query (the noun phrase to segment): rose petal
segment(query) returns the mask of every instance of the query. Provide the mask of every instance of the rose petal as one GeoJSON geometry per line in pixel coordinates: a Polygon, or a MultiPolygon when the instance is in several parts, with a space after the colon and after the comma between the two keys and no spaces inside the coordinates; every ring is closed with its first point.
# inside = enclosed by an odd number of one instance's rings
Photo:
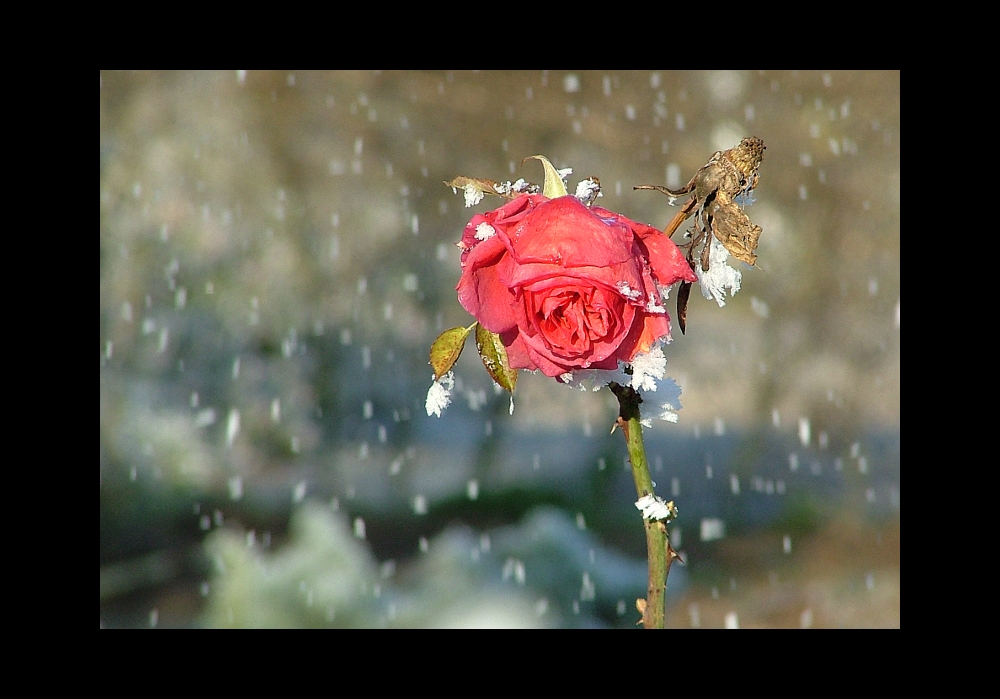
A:
{"type": "Polygon", "coordinates": [[[461,305],[491,332],[500,333],[514,326],[517,322],[517,316],[514,311],[515,297],[509,288],[499,280],[497,263],[507,254],[506,245],[498,238],[494,237],[482,242],[469,252],[462,275],[456,288],[461,305]]]}
{"type": "Polygon", "coordinates": [[[624,281],[631,289],[642,292],[645,287],[641,261],[631,256],[624,262],[603,266],[583,266],[569,267],[554,263],[538,262],[519,264],[511,255],[498,263],[498,271],[501,281],[509,287],[514,288],[543,283],[554,278],[569,278],[584,286],[603,286],[617,290],[624,281]]]}
{"type": "Polygon", "coordinates": [[[650,314],[643,312],[638,312],[628,335],[619,346],[616,357],[624,362],[629,363],[639,353],[648,351],[658,339],[663,338],[668,342],[671,340],[669,316],[665,313],[659,314],[650,314]]]}
{"type": "MultiPolygon", "coordinates": [[[[648,225],[636,222],[630,222],[643,257],[648,259],[651,270],[660,286],[668,286],[680,280],[692,282],[697,281],[697,277],[686,261],[683,254],[676,244],[659,230],[648,225]]],[[[618,216],[612,212],[601,209],[601,215],[618,216]]]]}
{"type": "Polygon", "coordinates": [[[616,219],[606,222],[596,216],[575,197],[567,196],[541,203],[525,216],[510,236],[514,258],[520,265],[534,262],[555,263],[565,267],[604,267],[628,261],[631,256],[632,233],[616,219]]]}
{"type": "Polygon", "coordinates": [[[460,245],[465,251],[462,260],[463,266],[466,262],[466,258],[469,251],[483,241],[482,235],[477,236],[481,223],[488,223],[496,232],[502,232],[506,236],[507,231],[515,226],[540,203],[548,201],[545,197],[538,195],[522,195],[497,209],[483,214],[475,214],[465,228],[460,245]]]}
{"type": "Polygon", "coordinates": [[[617,352],[633,325],[638,310],[616,292],[602,288],[585,289],[577,287],[547,288],[547,294],[525,289],[526,322],[519,323],[521,332],[518,337],[529,360],[551,377],[576,369],[617,367],[617,352]]]}

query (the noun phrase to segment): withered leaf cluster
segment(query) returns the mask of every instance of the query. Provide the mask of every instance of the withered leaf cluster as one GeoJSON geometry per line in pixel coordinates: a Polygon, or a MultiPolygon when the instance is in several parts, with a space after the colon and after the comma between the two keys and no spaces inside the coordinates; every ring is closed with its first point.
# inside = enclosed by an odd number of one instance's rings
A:
{"type": "MultiPolygon", "coordinates": [[[[732,149],[716,152],[705,165],[698,170],[685,187],[675,191],[659,185],[641,185],[634,188],[657,190],[672,198],[690,195],[689,199],[664,230],[665,235],[671,236],[689,216],[695,216],[694,230],[687,232],[691,242],[678,246],[687,249],[686,259],[693,269],[696,250],[700,247],[700,264],[703,272],[709,271],[710,240],[712,235],[737,259],[753,266],[757,258],[755,252],[762,229],[751,221],[735,200],[741,195],[748,196],[758,183],[758,171],[765,148],[763,141],[755,137],[747,137],[732,149]]],[[[687,303],[690,292],[690,283],[682,282],[678,295],[678,322],[683,334],[686,326],[687,303]]]]}

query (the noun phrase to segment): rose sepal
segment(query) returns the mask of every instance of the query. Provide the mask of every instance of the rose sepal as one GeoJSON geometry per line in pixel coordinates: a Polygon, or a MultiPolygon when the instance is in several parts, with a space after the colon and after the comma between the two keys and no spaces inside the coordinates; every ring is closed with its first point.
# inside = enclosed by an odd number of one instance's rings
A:
{"type": "Polygon", "coordinates": [[[568,191],[562,178],[559,173],[545,156],[539,155],[525,157],[521,162],[522,166],[526,160],[533,159],[539,160],[542,164],[544,169],[544,180],[542,190],[543,196],[552,199],[568,195],[568,191]]]}
{"type": "Polygon", "coordinates": [[[434,370],[435,380],[440,380],[443,375],[450,371],[459,358],[464,348],[465,342],[472,330],[479,323],[474,323],[467,328],[455,327],[443,331],[432,344],[430,350],[430,364],[434,370]]]}
{"type": "Polygon", "coordinates": [[[518,371],[510,366],[506,349],[499,335],[488,330],[480,324],[476,323],[476,344],[485,368],[496,383],[502,388],[513,393],[517,381],[518,371]]]}

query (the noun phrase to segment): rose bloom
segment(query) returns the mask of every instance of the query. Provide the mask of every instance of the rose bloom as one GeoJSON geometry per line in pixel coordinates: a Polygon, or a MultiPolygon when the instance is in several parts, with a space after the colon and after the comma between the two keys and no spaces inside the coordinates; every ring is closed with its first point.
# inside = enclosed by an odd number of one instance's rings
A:
{"type": "Polygon", "coordinates": [[[475,215],[464,230],[461,244],[463,273],[457,287],[459,301],[483,327],[501,336],[511,368],[538,370],[553,378],[581,369],[617,369],[619,361],[630,363],[637,354],[648,351],[659,338],[670,339],[670,321],[660,292],[679,280],[698,281],[677,246],[657,229],[599,207],[587,208],[577,197],[565,196],[550,200],[540,195],[523,195],[493,211],[475,215]]]}

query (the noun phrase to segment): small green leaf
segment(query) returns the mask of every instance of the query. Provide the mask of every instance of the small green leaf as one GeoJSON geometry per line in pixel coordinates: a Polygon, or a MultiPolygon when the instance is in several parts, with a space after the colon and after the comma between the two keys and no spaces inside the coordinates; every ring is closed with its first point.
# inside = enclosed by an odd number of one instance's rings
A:
{"type": "Polygon", "coordinates": [[[510,367],[506,351],[498,334],[492,332],[477,324],[476,333],[476,344],[485,367],[495,382],[502,388],[512,393],[516,385],[518,371],[510,367]]]}
{"type": "Polygon", "coordinates": [[[435,380],[439,379],[452,368],[459,358],[464,348],[465,341],[476,323],[467,328],[459,327],[451,328],[442,332],[432,344],[430,351],[430,363],[435,373],[435,380]]]}
{"type": "Polygon", "coordinates": [[[544,169],[544,180],[542,194],[550,199],[566,196],[568,192],[562,179],[556,170],[548,160],[543,155],[536,155],[527,157],[522,160],[522,164],[529,159],[535,159],[541,161],[544,169]]]}

